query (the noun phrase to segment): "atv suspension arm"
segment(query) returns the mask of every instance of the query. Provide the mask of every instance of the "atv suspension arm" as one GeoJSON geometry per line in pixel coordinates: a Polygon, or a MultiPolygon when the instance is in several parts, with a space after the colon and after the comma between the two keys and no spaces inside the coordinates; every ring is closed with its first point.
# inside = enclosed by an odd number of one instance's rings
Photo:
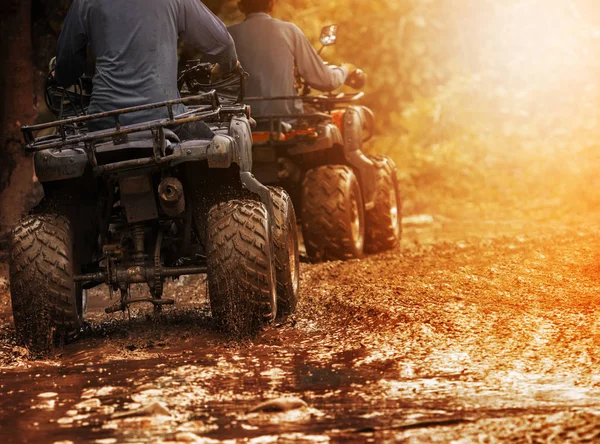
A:
{"type": "MultiPolygon", "coordinates": [[[[102,284],[100,283],[113,284],[127,284],[152,282],[154,279],[154,271],[152,267],[136,266],[135,265],[128,268],[119,268],[112,277],[112,282],[107,282],[107,274],[104,272],[98,272],[79,275],[74,277],[74,282],[102,284]]],[[[188,267],[160,267],[158,271],[161,278],[182,276],[180,275],[204,274],[208,271],[206,266],[190,266],[188,267]]]]}

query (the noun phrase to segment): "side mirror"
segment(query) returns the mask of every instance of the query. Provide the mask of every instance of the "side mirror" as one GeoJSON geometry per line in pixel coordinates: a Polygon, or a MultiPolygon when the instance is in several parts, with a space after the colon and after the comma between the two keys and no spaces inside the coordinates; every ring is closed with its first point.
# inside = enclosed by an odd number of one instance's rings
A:
{"type": "Polygon", "coordinates": [[[320,38],[320,43],[324,46],[330,46],[336,43],[337,35],[338,25],[334,24],[335,25],[329,25],[322,28],[320,38]]]}

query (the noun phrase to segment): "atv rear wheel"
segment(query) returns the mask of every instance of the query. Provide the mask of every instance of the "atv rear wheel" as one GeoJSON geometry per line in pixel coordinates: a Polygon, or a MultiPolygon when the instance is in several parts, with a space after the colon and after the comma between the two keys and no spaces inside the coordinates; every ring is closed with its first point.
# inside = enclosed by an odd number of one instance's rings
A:
{"type": "Polygon", "coordinates": [[[12,233],[9,269],[12,306],[16,333],[19,341],[35,352],[48,353],[57,341],[62,342],[74,335],[80,330],[83,318],[84,291],[79,284],[74,281],[74,275],[79,271],[76,264],[73,240],[74,236],[70,222],[66,217],[53,214],[32,214],[19,221],[12,233]]]}
{"type": "Polygon", "coordinates": [[[276,268],[277,290],[277,301],[278,315],[285,317],[295,312],[299,293],[299,269],[300,263],[299,259],[298,244],[297,222],[293,205],[290,197],[286,191],[278,187],[268,187],[271,194],[274,210],[273,236],[274,254],[276,268]]]}
{"type": "Polygon", "coordinates": [[[220,328],[229,334],[238,338],[254,334],[259,330],[262,324],[275,318],[277,309],[276,300],[276,282],[268,213],[263,203],[250,200],[231,200],[213,206],[209,211],[207,225],[207,248],[208,282],[211,311],[220,328]]]}
{"type": "Polygon", "coordinates": [[[302,192],[302,221],[303,235],[307,254],[311,259],[322,260],[342,260],[362,257],[364,248],[364,234],[365,230],[363,201],[359,183],[352,169],[346,166],[338,165],[328,165],[316,168],[307,172],[304,178],[302,192]]]}
{"type": "Polygon", "coordinates": [[[394,163],[388,156],[377,155],[368,157],[375,164],[377,177],[376,181],[377,185],[374,202],[374,208],[366,213],[366,248],[368,252],[373,253],[389,250],[394,248],[401,242],[402,228],[402,204],[396,171],[396,167],[394,163]]]}

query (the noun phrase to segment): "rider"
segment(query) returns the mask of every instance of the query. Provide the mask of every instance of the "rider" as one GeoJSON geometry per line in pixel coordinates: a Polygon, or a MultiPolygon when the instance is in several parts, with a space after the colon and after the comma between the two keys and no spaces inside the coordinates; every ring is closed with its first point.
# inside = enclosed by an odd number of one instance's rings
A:
{"type": "MultiPolygon", "coordinates": [[[[237,63],[235,46],[224,24],[198,0],[87,0],[73,0],[58,41],[55,74],[56,82],[65,87],[73,85],[85,71],[88,42],[96,58],[92,97],[88,112],[91,114],[179,98],[177,83],[177,42],[179,36],[218,63],[220,72],[228,72],[234,69],[237,63]]],[[[166,108],[159,108],[122,115],[120,121],[123,125],[169,117],[166,108]]],[[[209,137],[213,134],[202,121],[194,125],[176,129],[181,138],[209,137]]],[[[93,130],[114,126],[114,119],[89,121],[88,127],[93,130]]],[[[184,112],[186,108],[180,104],[173,107],[176,114],[184,112]]]]}
{"type": "MultiPolygon", "coordinates": [[[[326,65],[300,29],[294,24],[272,18],[269,14],[273,8],[275,0],[240,0],[239,5],[240,9],[246,16],[245,21],[229,27],[229,31],[235,42],[241,64],[250,75],[247,84],[246,96],[258,97],[297,96],[294,72],[295,68],[308,84],[316,89],[328,92],[336,89],[343,85],[349,73],[347,67],[326,65]]],[[[252,102],[253,113],[257,115],[284,115],[299,114],[303,112],[303,105],[301,100],[286,101],[282,100],[252,102]]]]}

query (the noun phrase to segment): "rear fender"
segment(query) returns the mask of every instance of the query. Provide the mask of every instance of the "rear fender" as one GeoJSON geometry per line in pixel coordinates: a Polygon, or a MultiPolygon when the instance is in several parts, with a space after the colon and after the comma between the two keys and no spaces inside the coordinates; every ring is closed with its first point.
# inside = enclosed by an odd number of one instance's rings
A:
{"type": "Polygon", "coordinates": [[[357,106],[349,106],[344,113],[342,128],[345,150],[348,152],[356,151],[361,149],[363,137],[362,136],[363,128],[365,121],[364,115],[361,107],[357,106]]]}
{"type": "Polygon", "coordinates": [[[337,126],[331,123],[323,122],[318,125],[316,129],[317,137],[309,142],[304,142],[292,145],[287,149],[288,154],[292,156],[308,154],[309,153],[327,150],[336,146],[342,146],[344,142],[342,134],[337,126]]]}
{"type": "Polygon", "coordinates": [[[251,193],[255,194],[259,199],[266,207],[270,217],[271,221],[274,220],[274,210],[269,189],[259,181],[256,178],[251,172],[244,172],[240,171],[240,177],[243,188],[251,193]]]}
{"type": "Polygon", "coordinates": [[[50,149],[39,151],[34,154],[34,164],[36,175],[41,183],[76,178],[83,176],[88,164],[88,158],[82,145],[81,147],[77,147],[58,149],[50,149]]]}
{"type": "Polygon", "coordinates": [[[230,136],[234,139],[236,147],[236,157],[235,162],[239,167],[241,172],[250,172],[252,169],[252,129],[248,118],[244,116],[235,116],[231,119],[230,128],[230,136]]]}
{"type": "Polygon", "coordinates": [[[270,246],[270,250],[274,255],[274,234],[273,230],[275,218],[274,208],[269,189],[255,178],[251,172],[244,172],[240,171],[240,177],[243,188],[257,196],[259,199],[265,206],[269,215],[270,246]]]}
{"type": "Polygon", "coordinates": [[[234,116],[231,120],[229,128],[229,134],[216,134],[211,141],[207,148],[206,157],[209,168],[229,168],[233,164],[237,164],[241,172],[249,172],[252,168],[252,134],[249,121],[246,117],[234,116]]]}
{"type": "Polygon", "coordinates": [[[362,152],[363,142],[363,130],[367,122],[363,107],[359,106],[349,106],[344,115],[342,124],[344,143],[344,154],[349,165],[353,168],[359,179],[366,211],[374,208],[374,202],[377,184],[376,167],[362,152]]]}

